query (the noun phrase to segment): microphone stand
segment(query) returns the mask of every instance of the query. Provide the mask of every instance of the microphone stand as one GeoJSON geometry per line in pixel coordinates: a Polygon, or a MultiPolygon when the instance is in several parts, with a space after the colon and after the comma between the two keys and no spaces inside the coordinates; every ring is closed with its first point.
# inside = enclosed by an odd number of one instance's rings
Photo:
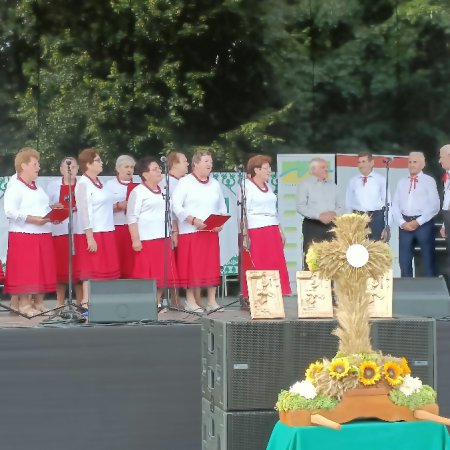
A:
{"type": "Polygon", "coordinates": [[[238,181],[240,189],[240,197],[237,202],[238,207],[240,207],[240,214],[238,236],[238,268],[239,290],[238,300],[232,301],[227,304],[208,312],[207,316],[223,308],[226,308],[238,302],[240,303],[240,309],[249,310],[249,303],[247,299],[245,299],[242,293],[243,283],[247,281],[245,279],[244,256],[244,251],[246,250],[244,247],[244,232],[247,228],[245,225],[247,219],[246,200],[245,181],[246,173],[243,165],[237,165],[235,169],[238,175],[238,181]]]}
{"type": "Polygon", "coordinates": [[[389,221],[389,211],[390,207],[388,195],[389,193],[389,171],[392,160],[391,158],[387,158],[383,160],[386,170],[385,197],[384,220],[385,224],[383,242],[389,242],[391,235],[389,221]]]}
{"type": "Polygon", "coordinates": [[[169,301],[168,273],[169,245],[173,245],[170,241],[172,234],[171,200],[170,192],[169,173],[167,159],[164,155],[160,160],[162,161],[165,183],[165,194],[163,194],[165,202],[165,228],[164,251],[164,292],[163,297],[161,300],[161,305],[166,304],[166,308],[171,311],[176,311],[198,316],[202,316],[201,312],[189,311],[183,308],[179,307],[179,305],[175,306],[171,305],[169,301]]]}
{"type": "Polygon", "coordinates": [[[75,253],[73,227],[73,203],[72,180],[71,168],[72,160],[67,158],[65,162],[68,170],[68,205],[69,209],[68,226],[68,299],[65,300],[65,304],[35,316],[34,317],[54,311],[58,312],[51,316],[44,322],[48,322],[58,318],[66,322],[77,323],[84,322],[85,318],[79,312],[85,310],[79,305],[73,303],[73,277],[72,273],[73,261],[73,257],[75,253]]]}

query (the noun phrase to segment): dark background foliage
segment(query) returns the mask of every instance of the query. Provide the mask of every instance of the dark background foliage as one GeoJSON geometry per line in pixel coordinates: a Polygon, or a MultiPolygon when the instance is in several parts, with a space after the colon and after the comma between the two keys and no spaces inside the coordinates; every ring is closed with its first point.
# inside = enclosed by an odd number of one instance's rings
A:
{"type": "Polygon", "coordinates": [[[189,152],[203,145],[215,149],[216,169],[229,169],[250,153],[349,152],[370,149],[375,153],[405,153],[413,148],[425,151],[435,165],[437,148],[449,140],[450,114],[450,6],[447,1],[418,0],[151,0],[3,0],[0,12],[0,148],[3,175],[10,172],[12,154],[27,144],[41,150],[44,173],[56,169],[61,157],[89,146],[99,147],[110,168],[118,154],[129,153],[137,157],[147,154],[160,155],[174,148],[189,152]]]}

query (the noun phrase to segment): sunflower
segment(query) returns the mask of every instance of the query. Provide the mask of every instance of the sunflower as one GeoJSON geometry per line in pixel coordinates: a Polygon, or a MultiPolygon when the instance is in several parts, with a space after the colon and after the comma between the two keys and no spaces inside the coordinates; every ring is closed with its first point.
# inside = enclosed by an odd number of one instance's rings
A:
{"type": "Polygon", "coordinates": [[[322,362],[318,361],[315,362],[310,364],[305,373],[305,375],[306,379],[312,383],[316,381],[317,374],[322,371],[324,366],[322,362]]]}
{"type": "Polygon", "coordinates": [[[339,379],[344,377],[348,374],[350,367],[348,360],[345,358],[337,358],[331,362],[328,368],[328,369],[330,376],[335,377],[333,378],[339,379]]]}
{"type": "Polygon", "coordinates": [[[360,375],[359,376],[359,381],[366,386],[373,385],[380,380],[381,376],[380,369],[377,364],[373,361],[363,361],[359,366],[360,375]]]}
{"type": "Polygon", "coordinates": [[[402,367],[398,364],[397,363],[392,361],[387,361],[383,366],[383,371],[385,379],[386,379],[391,386],[396,386],[402,383],[403,379],[402,375],[401,377],[402,371],[402,367]]]}
{"type": "Polygon", "coordinates": [[[306,255],[305,258],[306,263],[308,267],[309,271],[314,272],[318,271],[320,267],[319,255],[318,254],[316,249],[312,246],[310,246],[306,255]]]}
{"type": "Polygon", "coordinates": [[[401,363],[402,373],[405,377],[405,375],[409,375],[411,374],[411,370],[408,363],[407,359],[404,357],[401,358],[401,363]]]}

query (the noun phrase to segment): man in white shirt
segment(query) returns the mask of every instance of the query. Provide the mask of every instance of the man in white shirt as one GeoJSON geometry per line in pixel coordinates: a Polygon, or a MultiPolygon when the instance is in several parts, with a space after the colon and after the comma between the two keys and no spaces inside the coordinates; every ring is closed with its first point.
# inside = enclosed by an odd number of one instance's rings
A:
{"type": "Polygon", "coordinates": [[[369,225],[371,232],[368,237],[373,240],[378,240],[386,238],[388,233],[385,229],[385,217],[386,189],[386,178],[373,170],[374,164],[373,155],[368,151],[363,151],[358,154],[358,167],[360,174],[355,176],[350,179],[347,187],[345,204],[347,212],[368,213],[371,219],[369,225]]]}
{"type": "Polygon", "coordinates": [[[440,201],[435,180],[422,172],[425,165],[425,158],[423,152],[410,152],[408,160],[409,177],[401,179],[398,183],[394,197],[392,209],[394,220],[399,226],[399,260],[402,277],[413,277],[412,265],[414,246],[416,242],[420,245],[424,269],[426,276],[437,276],[435,252],[435,232],[433,218],[439,213],[440,201]]]}
{"type": "Polygon", "coordinates": [[[298,184],[296,198],[296,211],[304,217],[302,230],[303,234],[303,256],[305,257],[309,247],[313,240],[317,242],[325,240],[330,240],[333,236],[330,232],[334,218],[343,213],[343,209],[338,201],[336,183],[328,178],[328,171],[327,162],[320,158],[313,158],[310,162],[310,170],[311,176],[302,181],[298,184]]]}
{"type": "Polygon", "coordinates": [[[448,276],[450,269],[450,232],[446,231],[450,229],[450,144],[448,144],[443,146],[440,150],[440,155],[439,162],[445,171],[443,179],[444,196],[443,200],[442,209],[443,224],[440,232],[441,236],[446,239],[447,247],[447,259],[446,270],[444,271],[448,276]]]}

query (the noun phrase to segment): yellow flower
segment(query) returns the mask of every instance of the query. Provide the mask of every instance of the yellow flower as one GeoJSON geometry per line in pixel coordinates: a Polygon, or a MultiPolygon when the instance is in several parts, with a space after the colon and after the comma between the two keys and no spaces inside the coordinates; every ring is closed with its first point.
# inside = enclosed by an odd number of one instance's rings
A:
{"type": "Polygon", "coordinates": [[[348,374],[350,367],[348,360],[345,358],[337,358],[331,362],[328,369],[331,376],[338,379],[345,377],[348,374]]]}
{"type": "Polygon", "coordinates": [[[401,363],[402,373],[403,375],[407,375],[411,374],[411,370],[409,366],[408,362],[406,358],[402,357],[401,359],[401,363]]]}
{"type": "Polygon", "coordinates": [[[319,270],[319,259],[317,251],[315,250],[313,246],[310,246],[306,255],[305,259],[308,267],[311,272],[314,272],[319,270]]]}
{"type": "Polygon", "coordinates": [[[315,362],[310,364],[307,370],[306,369],[305,375],[306,379],[312,383],[316,381],[317,374],[322,371],[324,366],[322,362],[318,361],[315,362]]]}
{"type": "Polygon", "coordinates": [[[392,361],[387,361],[383,366],[383,370],[385,379],[386,379],[391,386],[396,386],[402,383],[403,379],[402,375],[401,377],[402,371],[402,367],[398,364],[397,363],[392,361]]]}
{"type": "Polygon", "coordinates": [[[373,361],[365,361],[359,365],[360,376],[359,379],[361,383],[367,386],[373,385],[380,380],[381,376],[380,369],[377,364],[373,361]]]}

